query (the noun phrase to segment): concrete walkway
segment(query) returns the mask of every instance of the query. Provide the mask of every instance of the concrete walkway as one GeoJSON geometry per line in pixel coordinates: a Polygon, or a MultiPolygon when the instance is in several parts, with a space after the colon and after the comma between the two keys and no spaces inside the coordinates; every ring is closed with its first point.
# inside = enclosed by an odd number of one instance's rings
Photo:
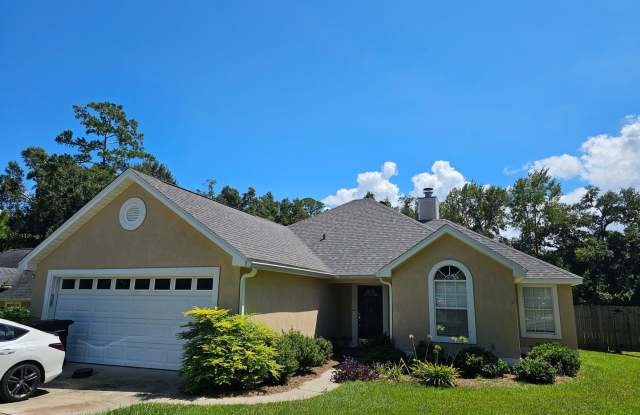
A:
{"type": "Polygon", "coordinates": [[[190,400],[165,398],[153,399],[149,402],[208,405],[255,404],[299,400],[311,398],[322,394],[338,387],[339,385],[331,381],[332,370],[328,370],[317,378],[306,382],[294,389],[283,392],[265,395],[241,397],[207,398],[204,397],[190,400]]]}
{"type": "Polygon", "coordinates": [[[242,397],[209,398],[187,396],[180,392],[181,381],[176,372],[157,370],[94,365],[67,364],[61,376],[53,382],[41,388],[37,395],[27,401],[7,404],[0,403],[0,415],[74,415],[91,414],[140,403],[160,403],[210,405],[253,404],[305,399],[318,396],[339,386],[330,381],[332,370],[328,370],[315,379],[306,382],[291,390],[273,394],[242,397]],[[93,367],[94,373],[91,377],[83,379],[71,379],[71,373],[81,367],[93,367]]]}

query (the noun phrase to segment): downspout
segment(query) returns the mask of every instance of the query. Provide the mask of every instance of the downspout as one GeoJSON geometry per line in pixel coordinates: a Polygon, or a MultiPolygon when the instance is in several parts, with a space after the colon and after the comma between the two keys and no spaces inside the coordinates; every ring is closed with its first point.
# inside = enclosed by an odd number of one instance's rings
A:
{"type": "Polygon", "coordinates": [[[393,340],[393,290],[392,285],[390,282],[386,281],[382,278],[379,278],[380,283],[387,286],[388,287],[389,299],[388,298],[389,306],[389,338],[393,340]]]}
{"type": "Polygon", "coordinates": [[[249,271],[249,272],[242,275],[240,279],[240,290],[239,307],[240,315],[245,315],[246,297],[245,293],[246,291],[246,280],[255,277],[258,270],[254,268],[249,271]]]}

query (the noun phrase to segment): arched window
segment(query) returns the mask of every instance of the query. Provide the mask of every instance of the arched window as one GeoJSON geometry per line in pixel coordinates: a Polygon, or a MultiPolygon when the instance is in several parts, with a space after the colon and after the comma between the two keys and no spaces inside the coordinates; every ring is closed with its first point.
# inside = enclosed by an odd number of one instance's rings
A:
{"type": "Polygon", "coordinates": [[[428,289],[430,324],[430,331],[433,341],[442,342],[458,342],[460,337],[466,338],[468,342],[472,344],[476,342],[474,302],[473,291],[473,282],[471,274],[464,265],[456,261],[449,260],[440,262],[433,267],[428,278],[428,289]]]}

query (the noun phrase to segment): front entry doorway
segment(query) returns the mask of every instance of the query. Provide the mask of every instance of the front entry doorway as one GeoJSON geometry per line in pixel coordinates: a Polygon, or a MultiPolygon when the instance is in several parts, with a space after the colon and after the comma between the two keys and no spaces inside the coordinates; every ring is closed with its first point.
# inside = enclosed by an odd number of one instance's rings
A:
{"type": "Polygon", "coordinates": [[[358,285],[358,339],[369,339],[381,336],[383,335],[383,295],[382,286],[374,286],[358,285]]]}

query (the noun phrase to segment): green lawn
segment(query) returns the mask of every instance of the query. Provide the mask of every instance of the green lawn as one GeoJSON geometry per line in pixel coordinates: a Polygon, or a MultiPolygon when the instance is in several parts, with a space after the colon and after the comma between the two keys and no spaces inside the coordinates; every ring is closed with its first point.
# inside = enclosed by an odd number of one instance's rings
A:
{"type": "Polygon", "coordinates": [[[348,383],[323,396],[303,401],[247,406],[209,406],[142,404],[110,412],[109,415],[153,415],[251,414],[320,414],[324,415],[385,413],[464,414],[572,414],[577,413],[600,414],[640,414],[640,353],[629,353],[621,355],[581,351],[582,368],[577,379],[565,383],[547,386],[523,385],[469,389],[458,388],[441,390],[413,385],[376,382],[364,383],[360,382],[348,383]]]}

